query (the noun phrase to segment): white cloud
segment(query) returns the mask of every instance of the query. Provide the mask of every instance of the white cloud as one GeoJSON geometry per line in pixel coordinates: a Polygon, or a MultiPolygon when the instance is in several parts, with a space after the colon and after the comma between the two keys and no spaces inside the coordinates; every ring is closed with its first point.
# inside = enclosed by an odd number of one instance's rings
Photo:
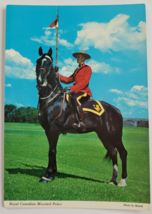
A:
{"type": "Polygon", "coordinates": [[[131,91],[125,92],[125,94],[126,96],[115,98],[114,101],[118,104],[123,103],[121,102],[125,102],[128,106],[135,107],[146,108],[147,110],[148,106],[148,88],[147,88],[143,86],[136,85],[129,90],[131,91]]]}
{"type": "Polygon", "coordinates": [[[130,94],[136,94],[134,95],[139,96],[139,100],[140,98],[141,97],[147,99],[148,99],[148,88],[147,88],[142,85],[143,86],[136,85],[133,87],[132,88],[130,91],[130,94]]]}
{"type": "MultiPolygon", "coordinates": [[[[64,63],[59,62],[58,64],[60,68],[59,73],[64,76],[68,76],[67,77],[71,75],[75,70],[78,66],[78,65],[77,61],[72,59],[73,58],[69,58],[64,60],[64,63]]],[[[109,64],[103,63],[105,62],[100,63],[94,60],[91,60],[87,63],[86,64],[90,66],[92,70],[92,72],[97,73],[101,72],[105,74],[115,71],[116,71],[115,67],[114,70],[109,64]]]]}
{"type": "Polygon", "coordinates": [[[24,105],[20,103],[16,103],[14,104],[18,107],[24,107],[24,105]]]}
{"type": "Polygon", "coordinates": [[[65,59],[64,62],[66,64],[72,64],[77,65],[76,61],[73,61],[72,58],[67,58],[69,59],[65,59]]]}
{"type": "Polygon", "coordinates": [[[55,39],[51,40],[49,40],[48,36],[43,36],[39,38],[36,37],[32,38],[31,39],[31,40],[39,43],[42,44],[49,46],[55,46],[56,44],[56,43],[55,39]]]}
{"type": "Polygon", "coordinates": [[[124,14],[119,14],[107,23],[103,23],[91,22],[78,24],[83,28],[81,30],[77,32],[77,37],[75,41],[75,44],[79,46],[83,49],[85,50],[92,46],[97,49],[101,50],[103,52],[107,52],[111,50],[115,51],[128,50],[137,50],[141,53],[144,49],[145,51],[146,43],[145,44],[146,36],[146,26],[145,22],[139,22],[138,26],[132,27],[130,26],[128,22],[129,16],[124,14]]]}
{"type": "Polygon", "coordinates": [[[115,72],[120,73],[121,73],[121,69],[117,67],[114,68],[115,72]]]}
{"type": "Polygon", "coordinates": [[[62,46],[69,47],[70,48],[74,46],[74,45],[68,42],[66,41],[68,40],[62,39],[58,39],[59,44],[64,45],[62,46]]]}
{"type": "Polygon", "coordinates": [[[111,61],[113,61],[117,63],[122,62],[122,60],[118,58],[114,57],[113,58],[112,56],[111,61]]]}
{"type": "Polygon", "coordinates": [[[142,85],[143,86],[135,85],[136,86],[132,87],[131,91],[138,92],[138,93],[142,93],[146,92],[147,94],[148,89],[149,88],[147,88],[142,85]]]}
{"type": "Polygon", "coordinates": [[[133,68],[129,71],[134,72],[135,72],[139,70],[139,68],[133,68]]]}
{"type": "Polygon", "coordinates": [[[126,95],[131,98],[135,99],[139,99],[139,97],[134,93],[132,93],[131,89],[129,92],[125,92],[126,95]]]}
{"type": "Polygon", "coordinates": [[[146,108],[148,108],[148,102],[147,101],[143,101],[133,100],[125,97],[121,97],[120,99],[120,97],[116,100],[114,101],[118,102],[121,101],[125,101],[125,102],[127,105],[132,107],[135,106],[146,108]]]}
{"type": "Polygon", "coordinates": [[[37,38],[38,37],[33,37],[35,38],[31,38],[31,40],[39,43],[42,43],[42,40],[37,38]]]}
{"type": "Polygon", "coordinates": [[[35,73],[35,66],[28,58],[24,57],[18,52],[13,49],[10,49],[5,51],[5,75],[8,77],[15,78],[30,79],[34,79],[36,78],[35,73]]]}
{"type": "Polygon", "coordinates": [[[5,84],[5,87],[12,87],[12,85],[10,84],[5,84]]]}
{"type": "MultiPolygon", "coordinates": [[[[55,46],[56,44],[56,34],[53,30],[52,32],[50,31],[45,31],[44,34],[46,35],[42,36],[41,36],[38,38],[34,36],[35,37],[31,38],[31,40],[45,45],[50,46],[55,46]]],[[[74,45],[70,43],[66,40],[64,39],[60,39],[60,34],[63,33],[61,29],[59,32],[60,33],[58,37],[58,42],[59,44],[68,48],[70,48],[74,46],[74,45]]]]}
{"type": "Polygon", "coordinates": [[[45,31],[46,36],[47,35],[50,35],[51,33],[51,31],[45,31]]]}
{"type": "Polygon", "coordinates": [[[96,72],[101,72],[106,74],[112,72],[113,70],[113,69],[110,65],[105,63],[105,62],[100,63],[94,60],[90,60],[88,64],[89,65],[91,66],[92,70],[92,72],[98,73],[96,72]]]}
{"type": "Polygon", "coordinates": [[[119,94],[123,94],[124,93],[120,90],[116,89],[111,89],[108,91],[119,94]]]}
{"type": "Polygon", "coordinates": [[[73,73],[78,66],[77,62],[75,61],[77,60],[73,60],[70,58],[66,59],[65,59],[63,64],[60,65],[63,67],[60,68],[59,73],[64,76],[68,77],[73,74],[73,73]]]}

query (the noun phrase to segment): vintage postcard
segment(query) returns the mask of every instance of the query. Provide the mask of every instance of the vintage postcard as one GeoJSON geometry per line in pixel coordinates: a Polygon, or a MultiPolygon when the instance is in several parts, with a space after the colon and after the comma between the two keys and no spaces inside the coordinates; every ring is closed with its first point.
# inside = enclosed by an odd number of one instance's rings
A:
{"type": "Polygon", "coordinates": [[[108,5],[46,6],[7,5],[6,10],[5,70],[5,107],[4,174],[4,206],[8,208],[81,208],[135,210],[150,210],[150,177],[149,154],[149,128],[147,63],[146,8],[144,4],[127,4],[125,5],[108,5]]]}

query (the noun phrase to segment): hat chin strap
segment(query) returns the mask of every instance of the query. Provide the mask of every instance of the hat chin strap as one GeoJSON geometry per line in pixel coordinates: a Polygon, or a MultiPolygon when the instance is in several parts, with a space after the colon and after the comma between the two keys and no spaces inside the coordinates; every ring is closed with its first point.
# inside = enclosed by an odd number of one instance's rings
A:
{"type": "Polygon", "coordinates": [[[81,62],[80,64],[79,62],[79,66],[80,66],[85,62],[81,62]]]}

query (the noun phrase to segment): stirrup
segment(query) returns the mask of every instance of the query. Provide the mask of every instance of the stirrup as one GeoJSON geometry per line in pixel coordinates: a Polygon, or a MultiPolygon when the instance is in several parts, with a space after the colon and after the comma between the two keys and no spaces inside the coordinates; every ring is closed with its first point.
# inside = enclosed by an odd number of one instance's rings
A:
{"type": "Polygon", "coordinates": [[[78,129],[79,129],[83,132],[87,131],[86,130],[86,125],[82,122],[78,122],[80,123],[73,123],[72,126],[73,128],[78,129]],[[83,124],[85,125],[82,125],[83,124]]]}

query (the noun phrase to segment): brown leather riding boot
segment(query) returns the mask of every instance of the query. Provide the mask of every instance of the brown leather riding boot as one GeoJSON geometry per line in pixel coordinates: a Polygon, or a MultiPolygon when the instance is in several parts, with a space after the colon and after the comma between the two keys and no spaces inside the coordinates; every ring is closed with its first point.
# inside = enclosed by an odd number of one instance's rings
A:
{"type": "Polygon", "coordinates": [[[79,129],[83,132],[87,131],[86,130],[86,125],[84,121],[84,113],[81,106],[76,106],[76,109],[79,120],[79,123],[74,123],[72,124],[73,128],[78,129],[79,129]]]}

